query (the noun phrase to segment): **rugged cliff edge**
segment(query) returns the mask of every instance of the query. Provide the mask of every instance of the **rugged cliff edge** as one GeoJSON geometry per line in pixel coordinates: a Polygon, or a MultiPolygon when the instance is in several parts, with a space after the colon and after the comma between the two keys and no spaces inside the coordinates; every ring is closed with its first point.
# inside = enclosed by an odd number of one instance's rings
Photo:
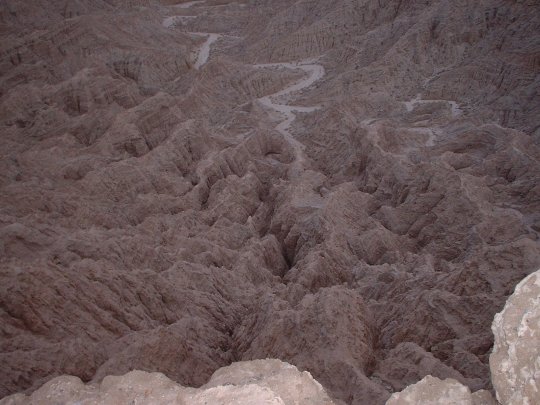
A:
{"type": "Polygon", "coordinates": [[[540,404],[540,270],[523,279],[516,287],[515,291],[509,298],[503,310],[495,316],[492,326],[495,342],[490,358],[491,379],[499,402],[495,401],[487,391],[480,390],[472,394],[468,387],[452,379],[441,380],[435,377],[427,376],[419,382],[398,393],[393,394],[386,405],[413,405],[424,404],[443,405],[447,404],[492,405],[499,403],[505,405],[540,404]]]}
{"type": "MultiPolygon", "coordinates": [[[[175,383],[162,374],[133,371],[122,376],[106,376],[100,384],[83,384],[79,378],[71,376],[62,376],[49,381],[31,395],[15,394],[0,401],[0,405],[27,405],[38,404],[45,405],[78,403],[83,404],[174,404],[197,405],[201,404],[228,405],[272,404],[279,405],[334,405],[322,387],[308,372],[300,372],[296,367],[278,360],[268,359],[234,363],[215,372],[208,383],[198,389],[183,387],[175,383]]],[[[497,314],[493,323],[495,345],[490,358],[492,381],[501,405],[535,404],[540,402],[540,270],[521,281],[501,312],[497,314]]],[[[488,391],[480,390],[472,393],[468,387],[451,378],[443,380],[432,376],[426,376],[422,380],[391,396],[386,405],[498,405],[488,391]]]]}

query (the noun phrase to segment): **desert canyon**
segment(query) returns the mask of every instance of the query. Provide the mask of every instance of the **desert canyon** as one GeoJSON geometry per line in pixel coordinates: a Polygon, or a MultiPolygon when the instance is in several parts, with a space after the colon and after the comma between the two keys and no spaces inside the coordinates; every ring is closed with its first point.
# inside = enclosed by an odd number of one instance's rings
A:
{"type": "Polygon", "coordinates": [[[53,391],[58,403],[129,403],[122,391],[137,386],[147,403],[226,403],[396,405],[432,401],[417,387],[446,385],[438,391],[463,398],[450,403],[533,405],[539,383],[540,263],[540,0],[208,0],[183,2],[171,0],[1,0],[0,5],[0,365],[1,404],[45,404],[53,391]]]}

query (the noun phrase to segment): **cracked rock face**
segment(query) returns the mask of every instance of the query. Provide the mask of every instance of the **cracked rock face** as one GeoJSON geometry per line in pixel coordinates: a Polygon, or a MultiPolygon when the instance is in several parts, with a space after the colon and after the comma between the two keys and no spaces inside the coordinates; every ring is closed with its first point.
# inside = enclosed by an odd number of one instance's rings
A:
{"type": "Polygon", "coordinates": [[[334,405],[320,384],[312,378],[308,372],[300,372],[296,367],[278,360],[269,359],[235,363],[230,366],[219,369],[206,385],[198,389],[184,387],[172,381],[162,374],[139,371],[132,371],[122,376],[106,376],[100,384],[84,384],[79,378],[72,376],[62,376],[51,380],[28,397],[22,394],[16,394],[0,401],[0,405],[27,405],[38,404],[42,405],[65,404],[143,404],[164,405],[169,404],[184,405],[202,405],[206,404],[221,405],[295,405],[299,404],[322,405],[334,405]]]}
{"type": "Polygon", "coordinates": [[[540,269],[526,278],[517,285],[514,292],[508,300],[503,310],[495,316],[492,328],[495,339],[492,353],[490,357],[490,365],[492,380],[499,402],[504,405],[540,404],[540,269]]]}

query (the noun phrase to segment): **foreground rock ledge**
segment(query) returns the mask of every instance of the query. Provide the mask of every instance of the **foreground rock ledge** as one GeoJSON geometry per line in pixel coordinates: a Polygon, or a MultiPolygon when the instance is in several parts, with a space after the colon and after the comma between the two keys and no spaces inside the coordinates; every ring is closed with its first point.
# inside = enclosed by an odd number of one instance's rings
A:
{"type": "MultiPolygon", "coordinates": [[[[525,278],[517,285],[513,294],[509,297],[503,310],[495,316],[492,326],[494,337],[494,346],[490,359],[491,379],[499,402],[504,405],[540,404],[540,270],[525,278]]],[[[421,381],[406,388],[400,392],[393,394],[387,402],[387,405],[428,404],[438,405],[453,404],[488,405],[497,404],[489,392],[482,390],[471,394],[470,389],[454,379],[441,380],[432,376],[427,376],[421,381]]]]}
{"type": "MultiPolygon", "coordinates": [[[[307,371],[301,372],[294,366],[279,360],[269,359],[234,363],[215,372],[208,383],[199,389],[184,387],[172,381],[163,374],[133,371],[121,376],[106,376],[100,384],[85,384],[76,376],[60,376],[48,382],[30,396],[15,394],[0,401],[0,405],[76,403],[81,404],[129,403],[134,404],[299,404],[327,405],[334,404],[322,387],[307,371]]],[[[502,405],[540,404],[540,270],[527,277],[516,286],[514,293],[508,300],[502,312],[496,315],[492,327],[495,340],[493,351],[490,357],[491,378],[499,400],[502,405]]],[[[472,393],[469,388],[457,381],[449,378],[444,380],[428,375],[420,381],[391,396],[386,405],[405,405],[409,404],[438,405],[454,404],[473,405],[497,405],[489,392],[482,390],[472,393]]]]}
{"type": "Polygon", "coordinates": [[[174,382],[161,373],[149,373],[136,370],[121,376],[106,376],[100,384],[84,384],[79,378],[72,376],[60,376],[48,382],[30,396],[15,394],[0,401],[0,405],[39,404],[43,405],[64,404],[176,404],[202,405],[207,404],[217,405],[221,404],[286,405],[301,404],[330,405],[334,404],[319,383],[313,379],[309,372],[301,372],[294,366],[278,360],[269,359],[239,362],[217,370],[206,385],[198,389],[184,387],[174,382]]]}
{"type": "Polygon", "coordinates": [[[398,393],[393,394],[385,405],[452,405],[456,404],[465,405],[495,405],[496,403],[488,391],[482,390],[472,393],[468,387],[453,379],[448,379],[442,380],[432,376],[427,376],[419,382],[410,386],[398,393]]]}
{"type": "Polygon", "coordinates": [[[527,277],[516,286],[514,294],[509,298],[503,310],[495,316],[492,326],[494,337],[494,346],[490,359],[490,366],[492,377],[492,382],[497,394],[497,398],[503,405],[540,404],[540,270],[527,277]]]}

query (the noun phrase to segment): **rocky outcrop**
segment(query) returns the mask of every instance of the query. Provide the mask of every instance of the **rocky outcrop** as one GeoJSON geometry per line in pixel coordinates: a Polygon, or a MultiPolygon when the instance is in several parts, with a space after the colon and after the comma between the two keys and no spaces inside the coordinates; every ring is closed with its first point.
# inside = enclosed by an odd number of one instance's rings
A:
{"type": "Polygon", "coordinates": [[[496,402],[487,391],[478,391],[472,394],[469,388],[453,379],[449,379],[441,380],[435,377],[430,376],[426,376],[419,382],[410,386],[398,393],[393,394],[385,405],[452,405],[456,404],[465,405],[496,405],[496,402]]]}
{"type": "MultiPolygon", "coordinates": [[[[540,270],[528,276],[517,285],[514,292],[509,298],[502,312],[496,314],[492,326],[495,342],[490,358],[491,377],[498,401],[503,405],[512,405],[535,404],[540,403],[540,270]]],[[[387,405],[448,404],[493,405],[497,404],[488,391],[482,390],[471,393],[468,387],[453,379],[441,379],[428,375],[419,382],[409,386],[400,392],[393,394],[386,403],[387,405]]]]}
{"type": "Polygon", "coordinates": [[[223,405],[241,404],[246,405],[295,405],[299,404],[322,405],[334,405],[320,384],[315,381],[308,372],[300,372],[296,367],[278,360],[256,360],[236,363],[216,371],[208,383],[199,389],[187,388],[177,384],[161,373],[151,373],[140,371],[132,371],[122,376],[106,376],[100,384],[84,384],[79,378],[72,376],[61,376],[50,381],[29,396],[18,394],[0,400],[0,405],[28,405],[35,404],[46,405],[76,403],[109,404],[141,404],[164,405],[168,404],[187,405],[202,405],[206,404],[223,405]]]}
{"type": "Polygon", "coordinates": [[[499,402],[504,405],[515,405],[540,403],[540,269],[526,278],[518,284],[512,296],[508,300],[502,312],[498,313],[495,317],[492,328],[495,339],[492,353],[490,357],[490,365],[492,380],[499,402]]]}

